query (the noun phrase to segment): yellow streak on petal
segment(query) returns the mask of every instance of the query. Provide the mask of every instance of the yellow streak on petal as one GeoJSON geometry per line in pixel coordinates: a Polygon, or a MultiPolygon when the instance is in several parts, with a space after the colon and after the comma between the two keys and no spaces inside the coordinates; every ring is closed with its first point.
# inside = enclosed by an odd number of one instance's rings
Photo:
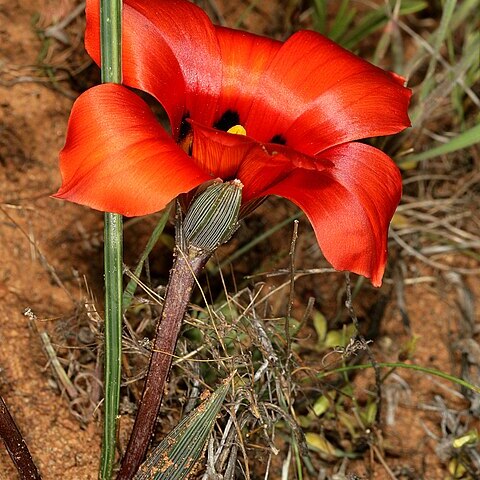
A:
{"type": "Polygon", "coordinates": [[[227,130],[227,133],[242,135],[246,136],[246,129],[241,125],[236,125],[227,130]]]}

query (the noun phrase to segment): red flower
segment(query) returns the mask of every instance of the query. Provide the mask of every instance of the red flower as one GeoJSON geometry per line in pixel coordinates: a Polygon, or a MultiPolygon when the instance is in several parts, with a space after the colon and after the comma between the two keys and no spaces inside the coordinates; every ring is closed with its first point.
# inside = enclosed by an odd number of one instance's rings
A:
{"type": "MultiPolygon", "coordinates": [[[[238,179],[244,184],[243,203],[272,194],[288,198],[303,210],[312,224],[322,250],[335,269],[352,271],[371,278],[374,285],[380,285],[385,266],[388,225],[401,196],[401,179],[397,168],[389,157],[373,147],[354,141],[365,138],[396,133],[409,126],[407,110],[411,92],[404,87],[402,78],[370,65],[319,34],[309,31],[297,32],[284,43],[240,31],[214,26],[203,11],[186,0],[125,0],[123,17],[123,84],[149,93],[161,103],[170,117],[171,135],[164,130],[144,101],[125,87],[111,84],[97,86],[82,94],[74,104],[69,123],[66,144],[60,155],[63,184],[55,196],[98,209],[133,216],[148,214],[160,210],[174,198],[213,178],[238,179]],[[235,135],[226,131],[238,124],[244,127],[247,135],[235,135]]],[[[96,62],[100,62],[98,0],[88,0],[86,42],[88,52],[96,62]]]]}

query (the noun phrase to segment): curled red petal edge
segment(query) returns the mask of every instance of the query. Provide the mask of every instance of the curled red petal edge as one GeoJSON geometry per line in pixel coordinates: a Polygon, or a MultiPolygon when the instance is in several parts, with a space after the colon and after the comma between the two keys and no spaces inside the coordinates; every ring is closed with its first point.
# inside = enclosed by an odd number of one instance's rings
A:
{"type": "Polygon", "coordinates": [[[60,154],[60,166],[63,182],[59,190],[54,196],[104,211],[118,213],[128,216],[139,216],[159,211],[178,195],[189,191],[210,178],[208,174],[196,165],[167,134],[143,100],[123,86],[112,84],[104,84],[92,88],[81,95],[74,104],[68,126],[66,144],[60,154]]]}
{"type": "Polygon", "coordinates": [[[263,192],[263,195],[279,195],[290,200],[303,210],[312,225],[320,247],[327,260],[338,270],[348,270],[371,279],[373,286],[381,286],[387,258],[388,227],[401,197],[401,176],[397,167],[389,157],[379,150],[361,143],[350,143],[335,147],[323,153],[325,157],[333,162],[334,166],[319,172],[297,169],[282,181],[263,192]]]}

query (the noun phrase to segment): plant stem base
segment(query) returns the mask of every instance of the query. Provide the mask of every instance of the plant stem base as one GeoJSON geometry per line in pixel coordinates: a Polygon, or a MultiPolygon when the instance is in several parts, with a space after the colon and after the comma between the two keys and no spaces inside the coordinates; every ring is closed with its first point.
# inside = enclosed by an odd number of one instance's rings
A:
{"type": "Polygon", "coordinates": [[[184,253],[177,248],[173,267],[171,271],[160,322],[157,327],[150,364],[134,426],[126,452],[118,475],[117,480],[130,480],[135,474],[144,458],[154,431],[156,420],[162,400],[165,385],[170,369],[175,348],[185,313],[195,282],[195,278],[203,269],[211,254],[203,253],[190,249],[190,253],[184,253]]]}

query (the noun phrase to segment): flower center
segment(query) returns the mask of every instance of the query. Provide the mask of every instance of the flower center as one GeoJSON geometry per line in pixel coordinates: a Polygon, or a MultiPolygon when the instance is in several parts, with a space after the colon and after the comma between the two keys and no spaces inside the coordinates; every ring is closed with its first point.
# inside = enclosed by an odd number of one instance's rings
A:
{"type": "Polygon", "coordinates": [[[272,143],[282,145],[286,145],[286,140],[284,136],[280,134],[278,134],[273,136],[269,143],[272,143]]]}
{"type": "Polygon", "coordinates": [[[235,134],[240,135],[246,136],[246,130],[242,125],[238,124],[233,126],[227,130],[227,133],[235,134]]]}
{"type": "Polygon", "coordinates": [[[233,126],[240,124],[240,118],[239,113],[233,110],[229,109],[222,114],[222,116],[214,123],[213,127],[218,130],[226,131],[233,126]]]}

